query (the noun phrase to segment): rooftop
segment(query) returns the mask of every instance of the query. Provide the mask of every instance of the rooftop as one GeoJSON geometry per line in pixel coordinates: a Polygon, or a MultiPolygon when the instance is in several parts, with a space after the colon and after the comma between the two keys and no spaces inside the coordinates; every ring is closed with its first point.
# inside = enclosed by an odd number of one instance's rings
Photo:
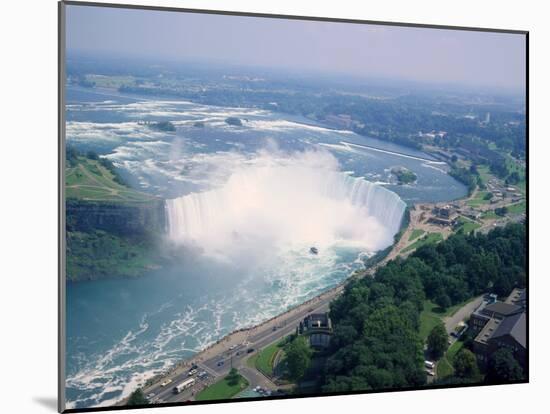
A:
{"type": "Polygon", "coordinates": [[[525,312],[521,312],[499,319],[495,318],[491,318],[475,338],[476,342],[487,345],[491,339],[495,339],[509,335],[519,344],[524,348],[526,348],[526,317],[525,312]]]}
{"type": "Polygon", "coordinates": [[[508,297],[505,301],[505,303],[510,304],[520,305],[526,301],[527,297],[526,293],[526,289],[514,288],[508,297]]]}
{"type": "MultiPolygon", "coordinates": [[[[331,322],[328,313],[317,313],[315,314],[311,314],[305,317],[303,321],[299,324],[306,330],[315,330],[319,329],[324,330],[331,330],[332,328],[331,322]]],[[[302,328],[299,329],[302,330],[302,328]]]]}
{"type": "Polygon", "coordinates": [[[502,321],[492,336],[494,338],[503,337],[501,336],[509,335],[515,339],[522,347],[526,348],[526,316],[524,312],[511,316],[504,319],[502,321]]]}
{"type": "Polygon", "coordinates": [[[495,319],[490,319],[484,327],[475,338],[475,341],[485,344],[487,344],[490,339],[491,339],[501,323],[501,320],[495,319]]]}
{"type": "Polygon", "coordinates": [[[522,312],[522,307],[517,305],[508,303],[500,302],[494,302],[496,303],[489,304],[483,309],[483,313],[488,314],[498,314],[504,316],[508,316],[516,314],[522,312]]]}

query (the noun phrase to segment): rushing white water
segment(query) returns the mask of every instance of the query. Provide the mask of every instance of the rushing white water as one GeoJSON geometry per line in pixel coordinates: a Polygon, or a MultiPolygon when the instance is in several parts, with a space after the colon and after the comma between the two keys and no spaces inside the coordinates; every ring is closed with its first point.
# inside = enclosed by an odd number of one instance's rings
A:
{"type": "Polygon", "coordinates": [[[168,232],[171,239],[175,241],[198,246],[207,254],[227,258],[256,257],[301,246],[315,246],[324,248],[340,244],[352,245],[373,252],[384,248],[392,243],[394,234],[399,230],[405,204],[395,193],[361,178],[352,177],[340,171],[334,158],[327,153],[308,152],[281,159],[265,155],[242,166],[232,173],[221,188],[187,195],[167,201],[168,232]]]}

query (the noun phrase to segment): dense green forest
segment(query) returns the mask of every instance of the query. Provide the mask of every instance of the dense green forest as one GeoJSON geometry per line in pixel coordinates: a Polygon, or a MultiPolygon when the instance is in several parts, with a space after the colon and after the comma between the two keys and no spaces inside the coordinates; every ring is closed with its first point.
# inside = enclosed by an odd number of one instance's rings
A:
{"type": "MultiPolygon", "coordinates": [[[[348,284],[343,295],[331,303],[330,313],[335,329],[324,371],[323,391],[347,391],[414,387],[425,383],[423,344],[419,334],[419,318],[425,299],[430,299],[444,308],[488,291],[494,292],[502,296],[507,295],[514,286],[525,286],[526,252],[525,224],[510,224],[506,227],[494,229],[486,235],[480,234],[472,235],[456,234],[436,245],[424,245],[406,259],[399,258],[378,269],[374,278],[367,277],[353,280],[348,284]]],[[[469,354],[460,359],[466,367],[469,354]]]]}
{"type": "Polygon", "coordinates": [[[468,190],[468,193],[470,196],[477,186],[482,184],[479,176],[475,166],[469,169],[453,165],[449,173],[453,178],[467,186],[468,190]]]}
{"type": "Polygon", "coordinates": [[[71,281],[88,280],[115,277],[133,277],[140,276],[146,269],[155,267],[158,259],[154,241],[144,236],[125,237],[99,230],[85,232],[73,231],[67,231],[67,279],[71,281]]]}

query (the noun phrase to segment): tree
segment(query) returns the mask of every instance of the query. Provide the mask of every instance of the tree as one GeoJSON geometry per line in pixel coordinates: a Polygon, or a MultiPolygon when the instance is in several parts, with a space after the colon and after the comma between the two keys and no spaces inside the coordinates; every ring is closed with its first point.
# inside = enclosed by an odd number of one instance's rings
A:
{"type": "Polygon", "coordinates": [[[75,148],[71,146],[67,146],[66,150],[66,154],[67,166],[70,167],[75,165],[78,159],[79,153],[75,148]]]}
{"type": "Polygon", "coordinates": [[[308,343],[307,339],[303,336],[298,336],[285,347],[286,359],[289,372],[292,379],[297,380],[303,377],[310,364],[311,357],[313,352],[308,343]]]}
{"type": "Polygon", "coordinates": [[[508,176],[506,180],[506,184],[517,184],[520,180],[521,178],[518,172],[516,171],[514,171],[508,176]]]}
{"type": "Polygon", "coordinates": [[[463,347],[456,355],[454,359],[453,365],[455,370],[455,375],[461,378],[465,378],[475,380],[479,378],[480,374],[475,355],[469,350],[463,347]]]}
{"type": "Polygon", "coordinates": [[[492,383],[504,383],[523,379],[524,375],[523,370],[513,355],[511,351],[505,348],[501,348],[495,352],[489,357],[486,381],[492,383]]]}
{"type": "Polygon", "coordinates": [[[498,208],[497,208],[494,210],[495,214],[499,215],[500,216],[504,216],[508,213],[508,209],[505,205],[504,207],[498,208]]]}
{"type": "Polygon", "coordinates": [[[444,292],[442,291],[436,296],[434,300],[437,305],[444,310],[445,310],[452,305],[451,300],[448,295],[444,292]]]}
{"type": "Polygon", "coordinates": [[[239,374],[237,369],[232,367],[229,373],[226,378],[228,384],[232,386],[237,385],[239,381],[239,374]]]}
{"type": "Polygon", "coordinates": [[[145,405],[150,404],[148,400],[145,396],[141,388],[137,388],[130,396],[127,405],[132,406],[141,405],[145,405]]]}
{"type": "Polygon", "coordinates": [[[448,337],[447,333],[443,324],[439,323],[432,329],[428,337],[428,349],[432,356],[436,359],[442,358],[448,347],[448,337]]]}

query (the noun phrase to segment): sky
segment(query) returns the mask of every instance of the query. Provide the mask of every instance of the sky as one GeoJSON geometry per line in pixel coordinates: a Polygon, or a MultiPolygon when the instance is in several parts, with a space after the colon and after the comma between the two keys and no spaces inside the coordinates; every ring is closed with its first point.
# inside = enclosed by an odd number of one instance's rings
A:
{"type": "Polygon", "coordinates": [[[163,61],[212,61],[234,65],[266,67],[306,72],[310,71],[357,76],[488,87],[519,91],[525,89],[525,35],[391,26],[367,24],[358,24],[172,12],[68,5],[66,17],[66,42],[68,51],[116,55],[163,61]]]}

